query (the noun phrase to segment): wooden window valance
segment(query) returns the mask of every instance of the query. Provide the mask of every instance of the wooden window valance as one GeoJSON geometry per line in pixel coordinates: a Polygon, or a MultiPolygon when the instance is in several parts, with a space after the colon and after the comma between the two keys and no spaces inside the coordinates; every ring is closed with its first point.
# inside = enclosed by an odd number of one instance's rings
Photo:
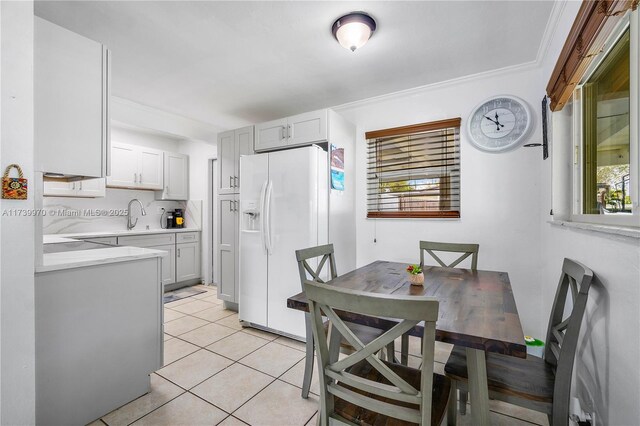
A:
{"type": "Polygon", "coordinates": [[[550,107],[552,111],[558,111],[562,109],[571,96],[576,86],[580,82],[591,62],[602,50],[611,33],[627,10],[631,9],[636,10],[639,0],[588,1],[584,0],[582,4],[562,50],[547,86],[547,94],[550,98],[550,107]]]}
{"type": "Polygon", "coordinates": [[[460,218],[460,151],[459,134],[461,118],[451,119],[381,130],[366,132],[367,144],[367,218],[460,218]]]}

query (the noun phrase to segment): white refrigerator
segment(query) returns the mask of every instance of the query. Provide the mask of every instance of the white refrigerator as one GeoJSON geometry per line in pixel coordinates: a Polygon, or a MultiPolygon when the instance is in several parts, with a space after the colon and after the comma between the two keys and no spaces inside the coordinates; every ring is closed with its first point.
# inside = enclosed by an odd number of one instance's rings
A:
{"type": "Polygon", "coordinates": [[[239,288],[239,319],[251,325],[275,331],[282,334],[301,338],[305,336],[304,313],[290,309],[286,305],[287,298],[302,291],[294,250],[327,244],[329,236],[329,170],[327,153],[317,146],[299,148],[241,157],[240,162],[240,243],[239,288]]]}

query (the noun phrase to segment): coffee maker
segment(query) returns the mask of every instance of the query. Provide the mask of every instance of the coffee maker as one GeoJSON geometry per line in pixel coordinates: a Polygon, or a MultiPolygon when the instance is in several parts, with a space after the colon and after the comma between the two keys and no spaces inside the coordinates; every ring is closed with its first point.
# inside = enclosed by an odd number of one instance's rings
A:
{"type": "Polygon", "coordinates": [[[183,214],[183,209],[176,209],[173,211],[168,211],[166,218],[166,229],[173,229],[184,228],[185,224],[183,214]]]}
{"type": "Polygon", "coordinates": [[[174,214],[174,220],[175,224],[174,228],[184,228],[185,222],[184,224],[183,210],[181,209],[175,209],[174,214]]]}

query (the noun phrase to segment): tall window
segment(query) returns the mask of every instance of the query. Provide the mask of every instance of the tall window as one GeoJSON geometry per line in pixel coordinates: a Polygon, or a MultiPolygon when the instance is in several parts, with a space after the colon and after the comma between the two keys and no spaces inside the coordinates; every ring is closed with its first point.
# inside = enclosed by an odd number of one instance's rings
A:
{"type": "Polygon", "coordinates": [[[582,97],[582,121],[583,125],[582,150],[582,200],[581,213],[586,214],[630,214],[632,210],[632,201],[630,189],[630,35],[628,28],[581,87],[582,97]]]}
{"type": "Polygon", "coordinates": [[[419,218],[460,217],[460,145],[459,140],[460,118],[375,131],[365,133],[368,143],[367,170],[367,218],[419,218]]]}
{"type": "Polygon", "coordinates": [[[574,132],[576,149],[574,187],[575,202],[572,218],[581,221],[638,226],[638,136],[638,117],[633,116],[638,104],[638,41],[633,39],[632,33],[637,34],[637,16],[631,15],[632,19],[623,20],[616,31],[612,32],[600,55],[593,62],[577,86],[574,95],[574,132]]]}

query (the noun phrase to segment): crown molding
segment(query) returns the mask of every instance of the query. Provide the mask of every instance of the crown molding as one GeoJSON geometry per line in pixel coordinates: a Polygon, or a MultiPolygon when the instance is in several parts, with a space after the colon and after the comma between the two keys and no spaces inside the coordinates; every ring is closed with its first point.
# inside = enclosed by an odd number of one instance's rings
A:
{"type": "Polygon", "coordinates": [[[527,71],[538,68],[540,65],[536,60],[525,63],[507,66],[502,68],[494,69],[438,82],[377,96],[347,103],[332,107],[335,111],[344,111],[350,109],[392,100],[431,91],[435,89],[438,89],[484,79],[501,75],[527,71]]]}
{"type": "Polygon", "coordinates": [[[562,1],[554,1],[551,12],[544,31],[543,34],[536,58],[536,62],[541,66],[548,52],[550,45],[553,40],[559,24],[561,16],[563,15],[565,7],[570,0],[564,0],[562,1]]]}

